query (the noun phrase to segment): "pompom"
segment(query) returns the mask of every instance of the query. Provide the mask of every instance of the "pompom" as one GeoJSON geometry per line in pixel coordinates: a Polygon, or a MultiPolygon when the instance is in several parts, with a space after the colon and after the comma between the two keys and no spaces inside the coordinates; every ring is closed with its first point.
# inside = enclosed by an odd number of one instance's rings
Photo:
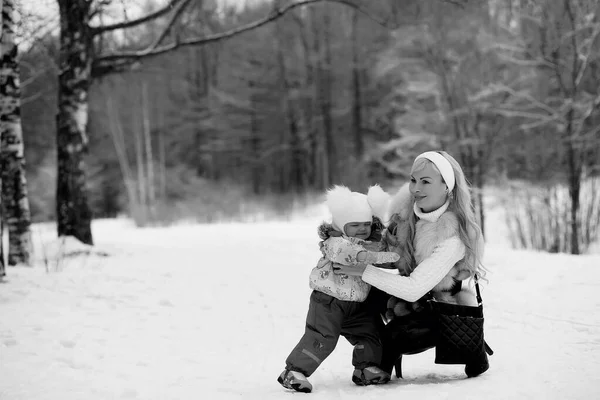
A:
{"type": "Polygon", "coordinates": [[[330,237],[336,237],[343,236],[341,232],[336,230],[334,226],[331,223],[323,222],[318,226],[318,235],[321,240],[326,240],[330,237]]]}
{"type": "Polygon", "coordinates": [[[389,221],[389,217],[388,212],[391,196],[387,193],[378,185],[375,185],[370,187],[367,194],[367,198],[370,206],[373,211],[373,214],[381,220],[386,222],[389,221]]]}
{"type": "Polygon", "coordinates": [[[389,202],[388,213],[391,216],[398,213],[399,218],[403,220],[407,220],[409,216],[413,211],[413,205],[414,203],[413,198],[409,190],[409,184],[407,183],[402,186],[394,196],[392,196],[389,202]]]}

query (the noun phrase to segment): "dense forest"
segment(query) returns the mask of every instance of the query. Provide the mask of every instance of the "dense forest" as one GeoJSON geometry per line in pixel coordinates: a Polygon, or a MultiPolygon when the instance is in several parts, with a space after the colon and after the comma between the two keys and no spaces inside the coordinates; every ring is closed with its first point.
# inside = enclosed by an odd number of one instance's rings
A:
{"type": "MultiPolygon", "coordinates": [[[[391,190],[406,179],[413,157],[421,151],[438,148],[450,152],[461,162],[476,194],[476,205],[484,227],[483,190],[489,187],[510,188],[512,208],[525,210],[532,225],[555,233],[554,223],[562,222],[563,232],[536,245],[550,251],[573,251],[573,231],[597,235],[600,150],[600,7],[597,0],[490,0],[486,1],[380,0],[376,1],[315,1],[288,11],[259,26],[221,40],[209,41],[140,59],[123,68],[96,74],[90,86],[85,171],[90,207],[95,218],[129,215],[140,225],[169,222],[191,216],[200,221],[236,218],[252,209],[247,204],[263,204],[282,209],[307,195],[314,198],[330,185],[343,183],[361,192],[375,182],[391,190]],[[530,217],[542,204],[553,211],[546,222],[530,217]],[[536,204],[515,204],[535,197],[536,204]],[[588,220],[596,223],[582,228],[588,220]]],[[[57,145],[56,126],[60,45],[56,29],[22,33],[25,40],[19,55],[22,87],[22,124],[30,205],[33,221],[50,221],[56,218],[57,145]]],[[[173,44],[191,37],[218,35],[252,23],[293,1],[257,2],[229,8],[214,0],[190,1],[165,35],[173,44]]],[[[169,14],[130,28],[111,31],[94,39],[97,59],[110,52],[135,51],[152,43],[174,16],[169,14]]],[[[528,237],[522,216],[515,214],[512,225],[523,246],[532,246],[537,239],[528,237]]],[[[127,8],[120,7],[95,19],[127,19],[127,8]]],[[[146,1],[141,14],[153,12],[162,2],[146,1]]]]}

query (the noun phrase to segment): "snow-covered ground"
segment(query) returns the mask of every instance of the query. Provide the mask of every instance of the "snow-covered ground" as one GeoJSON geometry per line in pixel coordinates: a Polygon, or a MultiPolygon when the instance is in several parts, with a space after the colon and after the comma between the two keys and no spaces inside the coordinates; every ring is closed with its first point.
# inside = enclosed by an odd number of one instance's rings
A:
{"type": "Polygon", "coordinates": [[[484,260],[491,272],[483,291],[486,315],[486,337],[496,354],[490,357],[491,369],[479,378],[466,379],[461,366],[435,365],[433,351],[405,357],[404,367],[405,379],[380,386],[358,387],[351,382],[351,347],[341,338],[338,347],[310,379],[314,386],[312,395],[286,392],[276,381],[287,355],[302,334],[309,296],[308,275],[319,256],[315,226],[324,218],[317,213],[283,222],[260,222],[248,224],[182,225],[166,228],[137,229],[127,220],[96,221],[93,226],[97,246],[91,252],[83,246],[55,240],[52,225],[37,225],[34,235],[37,253],[35,268],[9,268],[6,280],[0,284],[0,400],[216,399],[284,399],[293,396],[310,396],[316,399],[586,399],[600,399],[600,255],[572,256],[510,250],[498,215],[488,217],[488,244],[484,260]]]}

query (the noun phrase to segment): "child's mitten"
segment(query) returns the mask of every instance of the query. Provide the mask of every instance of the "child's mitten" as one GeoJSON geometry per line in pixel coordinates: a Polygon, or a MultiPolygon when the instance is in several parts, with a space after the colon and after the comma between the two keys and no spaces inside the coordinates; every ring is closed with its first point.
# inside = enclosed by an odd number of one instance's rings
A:
{"type": "Polygon", "coordinates": [[[412,303],[395,297],[391,297],[388,299],[387,306],[386,317],[390,320],[396,317],[400,317],[405,316],[412,313],[413,311],[417,311],[414,305],[417,303],[412,303]]]}
{"type": "Polygon", "coordinates": [[[412,313],[413,311],[413,303],[408,302],[403,300],[401,300],[394,306],[393,310],[394,314],[399,317],[407,315],[412,313]]]}
{"type": "Polygon", "coordinates": [[[399,299],[395,297],[391,296],[388,300],[386,306],[387,309],[393,309],[396,304],[398,303],[399,299]]]}
{"type": "Polygon", "coordinates": [[[385,318],[387,322],[389,322],[395,318],[395,315],[393,309],[387,309],[385,313],[385,318]]]}
{"type": "Polygon", "coordinates": [[[365,251],[365,263],[370,264],[379,264],[390,263],[398,261],[400,257],[397,253],[391,252],[377,252],[365,251]]]}
{"type": "Polygon", "coordinates": [[[417,302],[409,303],[410,307],[411,307],[412,311],[417,312],[421,312],[425,309],[425,305],[422,302],[418,301],[417,302]]]}

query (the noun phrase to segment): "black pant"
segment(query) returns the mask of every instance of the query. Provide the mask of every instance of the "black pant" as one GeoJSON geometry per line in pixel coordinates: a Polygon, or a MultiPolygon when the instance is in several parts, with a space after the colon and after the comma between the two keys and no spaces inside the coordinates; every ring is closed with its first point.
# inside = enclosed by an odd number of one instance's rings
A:
{"type": "Polygon", "coordinates": [[[389,323],[382,328],[383,358],[381,364],[381,368],[385,371],[391,374],[393,366],[401,355],[406,354],[414,354],[419,353],[436,346],[436,325],[435,317],[428,306],[421,311],[404,316],[395,318],[389,323]]]}
{"type": "Polygon", "coordinates": [[[352,359],[352,364],[357,368],[362,369],[368,366],[380,364],[382,353],[381,342],[379,336],[380,327],[376,317],[371,311],[367,303],[343,301],[315,290],[311,294],[304,335],[286,360],[286,367],[290,370],[302,372],[305,376],[310,376],[317,368],[334,350],[340,335],[345,337],[354,347],[352,359]]]}

